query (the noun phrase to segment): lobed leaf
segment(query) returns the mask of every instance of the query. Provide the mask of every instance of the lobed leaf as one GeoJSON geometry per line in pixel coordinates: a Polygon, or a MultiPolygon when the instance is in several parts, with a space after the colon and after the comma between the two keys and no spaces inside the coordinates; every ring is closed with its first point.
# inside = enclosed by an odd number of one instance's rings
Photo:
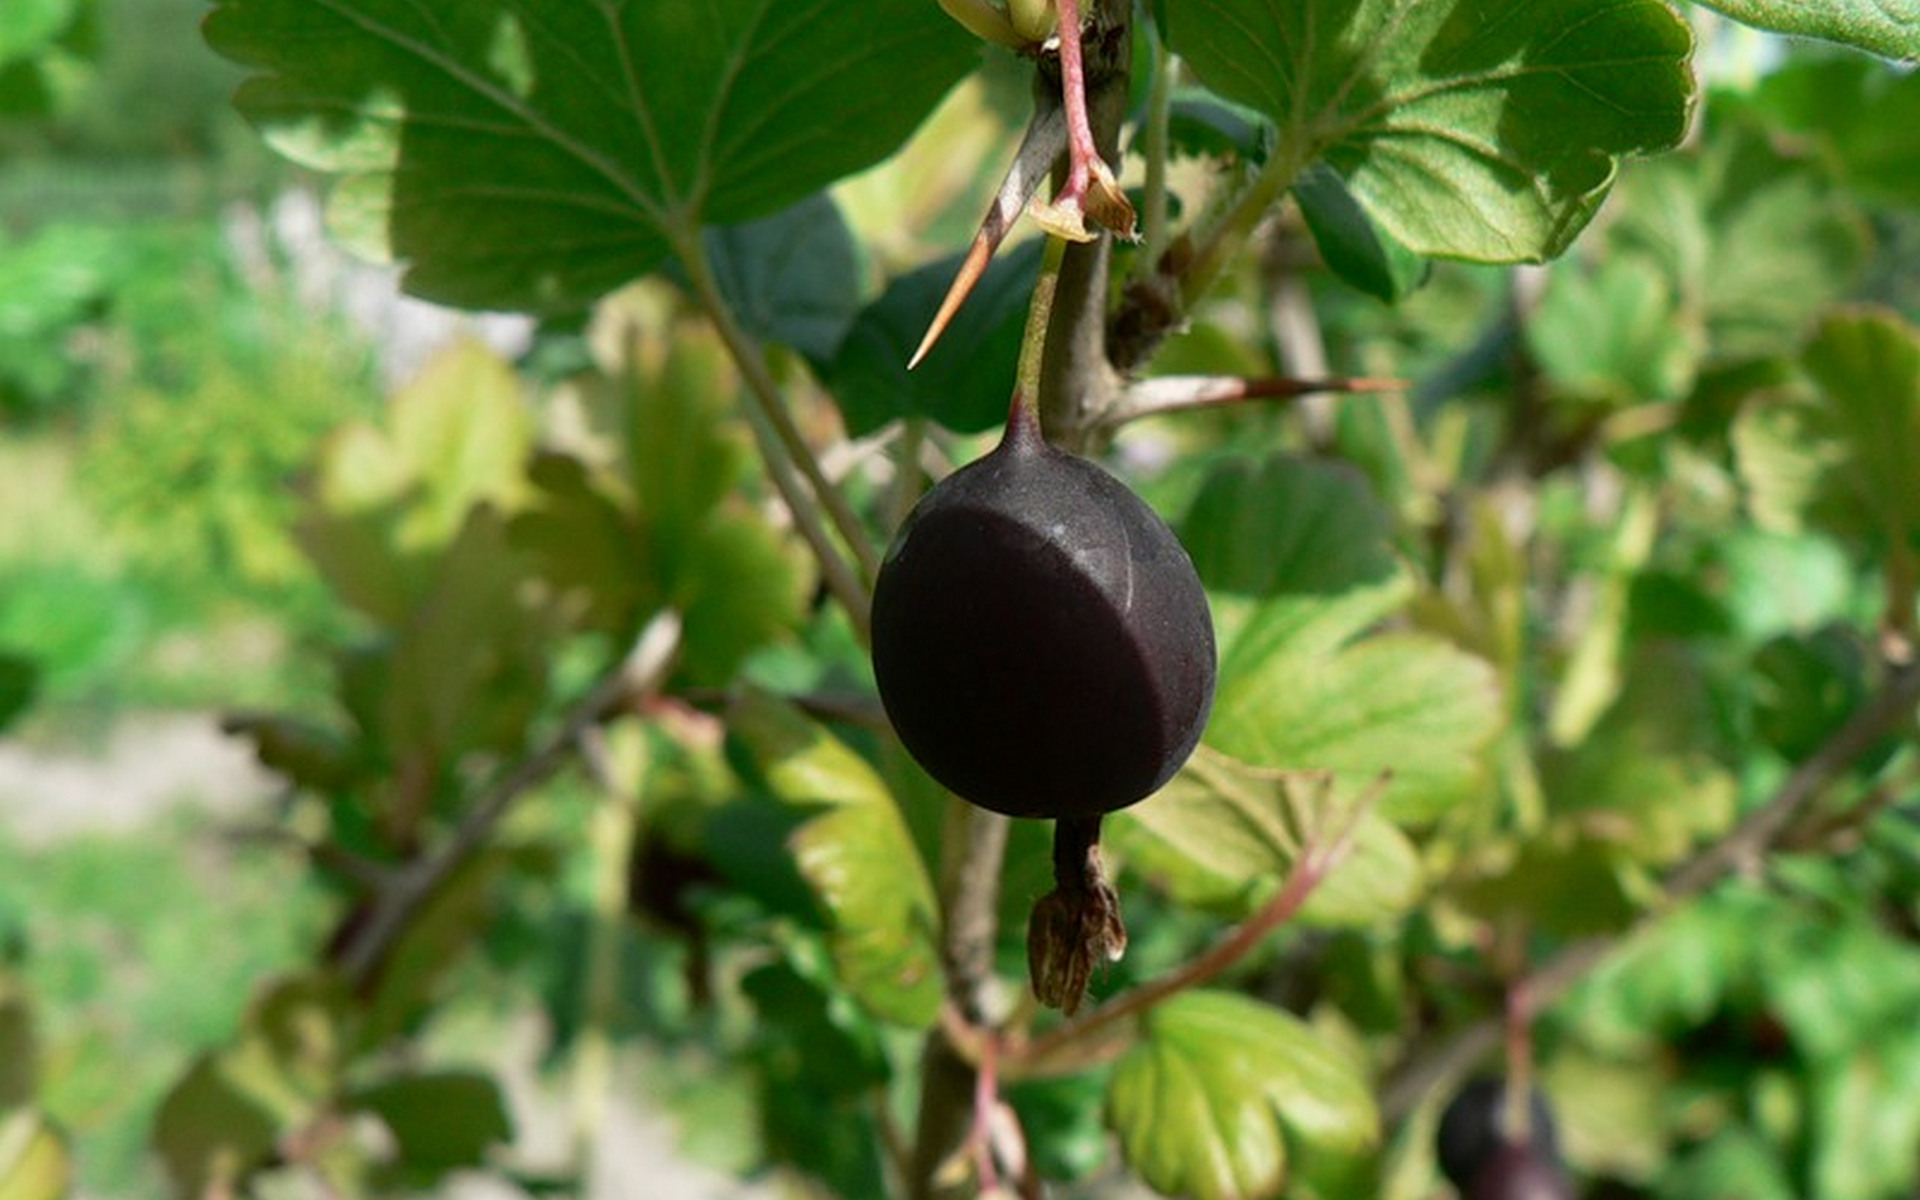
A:
{"type": "Polygon", "coordinates": [[[1108,1115],[1129,1166],[1158,1192],[1207,1200],[1247,1200],[1278,1195],[1288,1180],[1289,1162],[1296,1148],[1311,1148],[1317,1155],[1351,1157],[1364,1153],[1378,1140],[1378,1120],[1370,1089],[1359,1068],[1298,1018],[1242,995],[1213,991],[1188,991],[1167,1001],[1144,1018],[1141,1038],[1116,1064],[1107,1093],[1108,1115]]]}
{"type": "MultiPolygon", "coordinates": [[[[1177,777],[1146,803],[1113,815],[1111,841],[1130,869],[1153,880],[1184,904],[1224,909],[1242,916],[1266,900],[1286,880],[1310,838],[1340,826],[1357,800],[1350,792],[1335,792],[1325,775],[1249,767],[1202,746],[1177,777]]],[[[1395,826],[1369,810],[1358,818],[1349,855],[1316,889],[1299,916],[1304,922],[1326,925],[1366,925],[1393,919],[1410,909],[1422,892],[1422,867],[1415,847],[1395,826]]]]}
{"type": "Polygon", "coordinates": [[[551,311],[575,309],[660,265],[676,240],[707,224],[734,224],[766,215],[890,153],[975,60],[977,51],[962,31],[925,1],[711,0],[696,4],[570,0],[221,0],[205,23],[214,50],[259,72],[241,87],[236,104],[280,151],[305,164],[356,178],[352,208],[383,226],[390,252],[407,262],[406,287],[416,295],[460,306],[551,311]]]}
{"type": "Polygon", "coordinates": [[[775,795],[787,803],[810,809],[825,809],[794,832],[791,844],[801,871],[830,915],[832,956],[847,988],[880,1018],[907,1026],[924,1026],[935,1017],[942,993],[936,941],[937,907],[932,884],[902,814],[878,772],[846,744],[781,701],[752,692],[738,701],[729,716],[729,729],[746,744],[775,795]]]}
{"type": "Polygon", "coordinates": [[[1486,782],[1482,751],[1499,727],[1502,714],[1494,673],[1486,663],[1435,638],[1413,633],[1381,634],[1351,643],[1325,636],[1354,613],[1353,599],[1271,601],[1221,640],[1221,675],[1205,743],[1249,763],[1278,767],[1334,770],[1347,787],[1367,784],[1385,773],[1391,780],[1380,810],[1383,816],[1400,821],[1430,820],[1486,782]]]}
{"type": "Polygon", "coordinates": [[[1557,255],[1590,219],[1612,182],[1618,158],[1672,147],[1684,134],[1694,91],[1689,27],[1661,0],[1376,0],[1301,0],[1165,0],[1169,43],[1211,89],[1261,111],[1279,125],[1281,146],[1302,166],[1319,159],[1334,168],[1390,236],[1417,253],[1489,261],[1540,261],[1557,255]]]}

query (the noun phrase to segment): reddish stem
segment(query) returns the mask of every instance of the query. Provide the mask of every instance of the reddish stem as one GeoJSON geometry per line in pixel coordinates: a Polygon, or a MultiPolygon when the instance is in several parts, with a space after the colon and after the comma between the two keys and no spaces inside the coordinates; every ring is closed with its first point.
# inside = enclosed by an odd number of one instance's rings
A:
{"type": "Polygon", "coordinates": [[[1069,162],[1067,179],[1055,202],[1064,205],[1070,200],[1076,205],[1082,203],[1092,179],[1091,162],[1099,158],[1086,101],[1086,81],[1082,49],[1082,30],[1078,0],[1057,0],[1059,27],[1063,101],[1067,123],[1069,162]]]}

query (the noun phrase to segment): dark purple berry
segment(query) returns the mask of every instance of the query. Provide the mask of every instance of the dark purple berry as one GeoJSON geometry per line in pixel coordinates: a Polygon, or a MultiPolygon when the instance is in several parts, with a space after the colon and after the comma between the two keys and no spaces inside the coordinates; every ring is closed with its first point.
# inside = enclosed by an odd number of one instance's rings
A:
{"type": "Polygon", "coordinates": [[[998,448],[935,486],[903,524],[880,571],[873,599],[873,661],[881,698],[904,745],[934,779],[981,807],[1018,817],[1092,816],[1133,804],[1166,783],[1194,749],[1210,709],[1216,673],[1214,636],[1207,602],[1193,565],[1170,528],[1119,480],[1091,462],[1048,445],[1031,416],[1017,409],[998,448]]]}

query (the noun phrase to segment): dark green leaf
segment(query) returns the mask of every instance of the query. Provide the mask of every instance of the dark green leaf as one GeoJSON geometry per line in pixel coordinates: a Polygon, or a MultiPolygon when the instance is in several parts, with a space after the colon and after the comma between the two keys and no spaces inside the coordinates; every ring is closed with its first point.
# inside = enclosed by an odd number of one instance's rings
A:
{"type": "Polygon", "coordinates": [[[708,224],[733,224],[765,215],[891,153],[977,57],[971,40],[935,6],[915,0],[874,0],[864,4],[723,0],[697,4],[535,5],[519,0],[346,0],[321,7],[302,0],[223,0],[205,24],[215,50],[260,72],[242,87],[236,103],[283,153],[323,170],[353,172],[351,192],[336,197],[336,209],[357,209],[364,226],[382,222],[393,254],[408,262],[407,288],[418,295],[464,306],[548,310],[574,309],[661,264],[673,240],[708,224]]]}
{"type": "Polygon", "coordinates": [[[1390,235],[1417,253],[1493,261],[1538,261],[1558,254],[1593,214],[1611,182],[1617,157],[1669,148],[1684,134],[1693,91],[1690,33],[1684,21],[1660,0],[1628,0],[1597,7],[1588,0],[1380,0],[1362,5],[1326,0],[1279,6],[1260,0],[1166,0],[1168,40],[1204,82],[1224,96],[1257,108],[1279,124],[1281,146],[1302,166],[1318,158],[1332,166],[1390,235]]]}
{"type": "Polygon", "coordinates": [[[36,660],[8,651],[0,650],[0,730],[3,730],[32,705],[40,684],[41,670],[36,660]]]}
{"type": "Polygon", "coordinates": [[[1751,673],[1755,731],[1760,738],[1789,761],[1797,764],[1815,752],[1866,701],[1868,657],[1858,637],[1841,625],[1829,625],[1807,633],[1783,633],[1763,645],[1754,656],[1751,673]]]}
{"type": "Polygon", "coordinates": [[[452,1170],[482,1165],[490,1148],[512,1140],[513,1127],[497,1085],[491,1077],[474,1072],[448,1071],[398,1076],[355,1091],[345,1099],[348,1107],[377,1115],[395,1139],[394,1157],[388,1167],[392,1182],[411,1188],[431,1187],[452,1170]]]}
{"type": "Polygon", "coordinates": [[[1411,293],[1427,278],[1428,263],[1382,230],[1356,200],[1343,179],[1324,163],[1316,163],[1303,172],[1293,191],[1308,228],[1328,267],[1347,283],[1389,304],[1411,293]]]}
{"type": "Polygon", "coordinates": [[[1893,58],[1910,59],[1920,56],[1920,4],[1912,0],[1791,0],[1693,0],[1744,23],[1782,33],[1843,42],[1893,58]]]}
{"type": "Polygon", "coordinates": [[[31,1007],[24,988],[11,973],[0,970],[0,1113],[29,1105],[37,1095],[38,1050],[31,1007]]]}
{"type": "Polygon", "coordinates": [[[1229,459],[1211,470],[1180,527],[1181,539],[1209,591],[1261,596],[1282,593],[1334,594],[1354,586],[1376,583],[1392,575],[1395,561],[1388,538],[1388,517],[1363,476],[1349,466],[1331,461],[1276,455],[1257,462],[1241,458],[1229,459]]]}
{"type": "Polygon", "coordinates": [[[1679,860],[1701,836],[1717,833],[1734,819],[1736,794],[1734,779],[1710,754],[1716,738],[1714,699],[1703,682],[1701,666],[1677,648],[1643,647],[1628,663],[1620,695],[1601,720],[1568,749],[1543,754],[1541,777],[1553,815],[1595,841],[1618,847],[1638,863],[1663,866],[1679,860]]]}
{"type": "Polygon", "coordinates": [[[1264,161],[1268,155],[1273,135],[1271,123],[1256,111],[1221,99],[1203,89],[1188,87],[1175,89],[1169,107],[1169,141],[1172,152],[1217,158],[1241,157],[1254,162],[1264,161]]]}
{"type": "Polygon", "coordinates": [[[917,269],[892,281],[884,293],[858,314],[829,370],[829,381],[851,434],[860,437],[899,417],[926,417],[958,432],[977,432],[1001,424],[1008,411],[1020,341],[1039,260],[1040,240],[1035,238],[997,256],[928,358],[910,373],[906,368],[958,267],[958,256],[917,269]]]}
{"type": "Polygon", "coordinates": [[[152,1140],[178,1195],[193,1196],[235,1192],[245,1176],[266,1163],[274,1150],[281,1127],[279,1115],[236,1077],[227,1054],[209,1053],[200,1056],[168,1092],[154,1119],[152,1140]]]}
{"type": "Polygon", "coordinates": [[[363,1052],[383,1047],[390,1038],[416,1025],[434,1000],[450,967],[471,949],[493,911],[492,888],[508,862],[506,853],[497,850],[482,853],[455,872],[415,915],[386,956],[374,994],[367,1001],[355,1049],[363,1052]]]}
{"type": "Polygon", "coordinates": [[[831,361],[859,308],[859,276],[855,245],[834,199],[822,192],[767,218],[736,226],[709,228],[705,235],[706,248],[722,291],[744,327],[761,340],[791,346],[817,365],[831,361]]]}
{"type": "Polygon", "coordinates": [[[1637,911],[1630,889],[1631,871],[1628,856],[1615,847],[1562,830],[1525,840],[1499,871],[1458,887],[1456,897],[1467,910],[1494,925],[1521,920],[1527,928],[1562,938],[1578,938],[1617,933],[1628,925],[1637,911]]]}
{"type": "Polygon", "coordinates": [[[1293,1148],[1304,1145],[1328,1156],[1355,1157],[1368,1151],[1379,1135],[1372,1094],[1360,1069],[1313,1029],[1289,1014],[1238,994],[1189,990],[1153,1010],[1143,1021],[1142,1039],[1117,1062],[1108,1092],[1108,1112],[1129,1166],[1159,1192],[1205,1200],[1246,1200],[1277,1195],[1286,1184],[1293,1148]]]}

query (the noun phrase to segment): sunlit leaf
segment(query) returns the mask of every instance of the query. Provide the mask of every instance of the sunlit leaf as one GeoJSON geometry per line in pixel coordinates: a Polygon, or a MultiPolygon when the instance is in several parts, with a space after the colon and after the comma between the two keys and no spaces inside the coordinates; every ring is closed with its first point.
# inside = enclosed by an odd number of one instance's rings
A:
{"type": "Polygon", "coordinates": [[[531,564],[510,544],[503,521],[492,509],[473,509],[453,542],[433,561],[429,585],[381,648],[392,660],[391,685],[382,705],[382,725],[390,746],[449,757],[474,749],[508,751],[521,745],[529,721],[547,692],[554,626],[551,615],[527,601],[531,564]]]}
{"type": "Polygon", "coordinates": [[[462,339],[436,356],[417,378],[394,394],[385,423],[354,422],[339,429],[323,449],[297,533],[304,549],[321,568],[336,594],[385,624],[400,624],[433,587],[440,555],[461,533],[475,505],[515,506],[525,495],[525,462],[531,448],[532,422],[519,382],[506,362],[482,344],[462,339]]]}
{"type": "MultiPolygon", "coordinates": [[[[1813,1194],[1840,1200],[1867,1200],[1900,1192],[1914,1184],[1914,1160],[1920,1153],[1920,1039],[1910,1035],[1885,1037],[1858,1048],[1845,1063],[1817,1074],[1813,1082],[1812,1119],[1818,1133],[1811,1175],[1813,1194]]],[[[1886,1029],[1901,1028],[1895,1016],[1886,1029]]]]}
{"type": "Polygon", "coordinates": [[[916,0],[876,0],[864,4],[722,0],[698,4],[534,4],[519,0],[346,0],[322,6],[299,0],[223,0],[206,21],[207,38],[217,51],[258,71],[236,97],[240,109],[283,153],[322,170],[356,172],[373,192],[358,209],[386,222],[392,253],[409,264],[406,285],[415,294],[462,306],[550,310],[577,308],[660,265],[673,241],[706,224],[734,224],[766,215],[892,152],[976,58],[977,48],[936,6],[916,0]]]}
{"type": "Polygon", "coordinates": [[[1920,56],[1920,3],[1909,0],[1693,0],[1749,25],[1782,33],[1847,43],[1893,58],[1911,59],[1920,56]]]}
{"type": "Polygon", "coordinates": [[[1215,603],[1220,626],[1221,674],[1205,743],[1248,763],[1272,767],[1335,770],[1345,788],[1359,787],[1389,776],[1380,813],[1393,820],[1427,820],[1474,793],[1488,779],[1482,754],[1503,718],[1495,676],[1487,663],[1428,635],[1394,632],[1353,640],[1364,628],[1404,602],[1404,592],[1391,584],[1351,591],[1339,597],[1285,597],[1246,607],[1215,603]]]}
{"type": "Polygon", "coordinates": [[[0,1107],[0,1200],[62,1200],[70,1194],[74,1175],[72,1158],[66,1136],[35,1109],[22,1107],[10,1110],[0,1107]]]}
{"type": "Polygon", "coordinates": [[[1108,1090],[1108,1113],[1129,1166],[1159,1192],[1205,1200],[1247,1200],[1278,1195],[1287,1182],[1290,1157],[1303,1144],[1327,1155],[1354,1156],[1367,1152],[1379,1134],[1371,1091],[1359,1068],[1298,1018],[1242,995],[1189,990],[1153,1010],[1142,1023],[1142,1038],[1117,1062],[1108,1090]]]}
{"type": "Polygon", "coordinates": [[[1278,7],[1263,0],[1165,0],[1168,41],[1203,81],[1228,98],[1255,107],[1280,125],[1280,145],[1304,164],[1318,158],[1332,167],[1391,236],[1417,253],[1493,261],[1536,261],[1557,255],[1590,218],[1610,185],[1618,157],[1669,148],[1683,135],[1692,98],[1691,37],[1685,22],[1661,0],[1628,0],[1597,7],[1587,0],[1374,0],[1361,4],[1322,0],[1278,7]]]}
{"type": "Polygon", "coordinates": [[[847,745],[793,709],[766,695],[748,694],[731,710],[728,728],[748,746],[773,793],[789,804],[822,811],[794,833],[791,843],[801,870],[832,917],[832,950],[844,984],[878,1016],[896,1023],[920,1027],[933,1019],[942,991],[935,943],[937,920],[933,888],[905,820],[877,771],[847,745]]]}
{"type": "MultiPolygon", "coordinates": [[[[1249,768],[1203,746],[1178,776],[1148,802],[1113,815],[1111,837],[1117,857],[1170,892],[1181,903],[1246,913],[1270,896],[1284,882],[1311,838],[1323,844],[1350,819],[1354,805],[1365,803],[1364,795],[1335,794],[1324,776],[1249,768]]],[[[1369,810],[1360,815],[1347,858],[1316,888],[1300,917],[1307,923],[1366,924],[1389,920],[1407,911],[1422,892],[1422,869],[1416,849],[1398,829],[1369,810]]]]}

